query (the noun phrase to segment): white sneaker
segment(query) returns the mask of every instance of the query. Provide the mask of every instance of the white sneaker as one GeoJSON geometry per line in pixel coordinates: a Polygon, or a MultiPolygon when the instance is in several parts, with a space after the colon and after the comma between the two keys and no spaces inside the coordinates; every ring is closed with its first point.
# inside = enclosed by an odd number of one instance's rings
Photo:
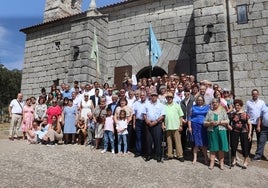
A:
{"type": "Polygon", "coordinates": [[[115,152],[116,151],[112,150],[112,154],[115,154],[115,152]]]}
{"type": "Polygon", "coordinates": [[[102,150],[101,153],[106,153],[106,150],[102,150]]]}

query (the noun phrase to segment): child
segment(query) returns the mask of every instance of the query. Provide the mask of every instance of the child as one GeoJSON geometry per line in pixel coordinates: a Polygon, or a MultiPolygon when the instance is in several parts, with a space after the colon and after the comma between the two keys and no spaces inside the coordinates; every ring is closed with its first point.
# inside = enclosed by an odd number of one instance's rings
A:
{"type": "Polygon", "coordinates": [[[126,111],[124,110],[120,110],[119,115],[119,119],[117,123],[116,128],[118,135],[118,153],[121,154],[122,154],[121,148],[122,142],[123,139],[124,149],[124,154],[128,153],[127,152],[127,133],[128,135],[127,126],[128,124],[126,115],[126,111]]]}
{"type": "Polygon", "coordinates": [[[104,150],[100,153],[105,153],[107,150],[109,141],[110,141],[112,154],[114,154],[115,153],[114,148],[114,123],[112,114],[112,110],[111,108],[107,108],[106,112],[107,112],[104,125],[104,150]]]}
{"type": "Polygon", "coordinates": [[[92,145],[93,148],[94,146],[94,142],[93,142],[95,135],[94,137],[95,133],[95,123],[93,119],[93,115],[90,111],[87,115],[88,119],[87,117],[87,136],[88,134],[87,139],[87,145],[92,145]]]}
{"type": "Polygon", "coordinates": [[[87,128],[86,126],[84,117],[80,117],[78,122],[77,125],[77,130],[78,140],[78,144],[84,145],[85,143],[86,145],[86,136],[87,132],[86,128],[87,128]]]}

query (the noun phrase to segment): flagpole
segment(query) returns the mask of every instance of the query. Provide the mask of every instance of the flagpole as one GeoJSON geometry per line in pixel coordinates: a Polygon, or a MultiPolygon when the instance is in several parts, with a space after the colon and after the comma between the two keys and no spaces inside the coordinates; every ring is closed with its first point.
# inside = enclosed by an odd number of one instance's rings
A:
{"type": "MultiPolygon", "coordinates": [[[[149,78],[153,77],[152,76],[152,71],[151,58],[151,48],[149,51],[149,78]]],[[[148,42],[150,43],[150,41],[148,42]]],[[[149,45],[150,45],[151,44],[149,44],[149,45]]]]}

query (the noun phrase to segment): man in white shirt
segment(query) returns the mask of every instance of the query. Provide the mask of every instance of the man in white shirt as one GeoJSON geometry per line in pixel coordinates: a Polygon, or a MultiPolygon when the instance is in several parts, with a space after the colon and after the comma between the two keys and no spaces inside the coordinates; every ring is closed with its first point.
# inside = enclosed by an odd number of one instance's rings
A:
{"type": "MultiPolygon", "coordinates": [[[[246,104],[246,110],[250,117],[250,121],[252,125],[251,139],[252,137],[253,139],[253,134],[255,129],[257,140],[257,148],[259,144],[260,133],[260,131],[257,127],[258,122],[258,118],[259,118],[261,113],[261,109],[265,106],[265,102],[263,100],[259,99],[259,92],[257,89],[253,89],[251,93],[252,95],[252,99],[247,101],[246,104]]],[[[249,144],[249,155],[251,150],[252,144],[252,139],[249,144]]]]}
{"type": "Polygon", "coordinates": [[[9,112],[11,119],[10,125],[9,138],[12,142],[14,139],[18,139],[18,131],[20,127],[22,119],[23,105],[24,107],[23,95],[22,93],[18,93],[17,98],[12,100],[9,106],[9,112]]]}

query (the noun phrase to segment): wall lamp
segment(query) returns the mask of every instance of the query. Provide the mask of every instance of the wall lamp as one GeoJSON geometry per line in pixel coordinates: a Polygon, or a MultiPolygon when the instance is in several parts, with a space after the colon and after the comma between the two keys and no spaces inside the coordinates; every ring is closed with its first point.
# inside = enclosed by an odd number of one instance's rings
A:
{"type": "Polygon", "coordinates": [[[212,24],[208,24],[207,27],[207,35],[208,33],[209,37],[213,37],[212,36],[214,32],[214,25],[212,24]]]}

